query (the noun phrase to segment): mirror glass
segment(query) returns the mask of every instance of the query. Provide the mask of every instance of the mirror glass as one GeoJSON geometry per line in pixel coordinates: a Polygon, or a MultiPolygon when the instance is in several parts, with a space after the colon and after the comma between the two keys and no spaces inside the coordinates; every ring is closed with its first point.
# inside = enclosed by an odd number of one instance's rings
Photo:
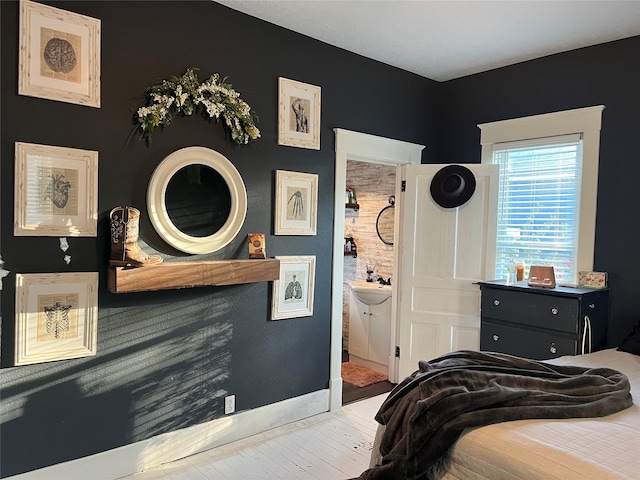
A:
{"type": "Polygon", "coordinates": [[[206,237],[214,234],[220,230],[228,218],[231,208],[231,196],[230,191],[223,177],[214,169],[202,164],[194,164],[183,167],[179,170],[169,179],[166,190],[165,199],[166,210],[170,220],[178,229],[187,235],[195,237],[206,237]]]}
{"type": "Polygon", "coordinates": [[[381,210],[377,218],[376,225],[376,229],[379,237],[382,242],[388,245],[393,245],[394,239],[394,216],[395,210],[393,205],[389,205],[381,210]]]}
{"type": "Polygon", "coordinates": [[[243,224],[246,215],[247,201],[244,183],[238,171],[228,159],[216,151],[202,147],[188,147],[170,154],[158,165],[151,178],[147,194],[147,204],[151,222],[158,233],[168,244],[184,252],[197,254],[214,252],[224,247],[237,235],[243,224]]]}

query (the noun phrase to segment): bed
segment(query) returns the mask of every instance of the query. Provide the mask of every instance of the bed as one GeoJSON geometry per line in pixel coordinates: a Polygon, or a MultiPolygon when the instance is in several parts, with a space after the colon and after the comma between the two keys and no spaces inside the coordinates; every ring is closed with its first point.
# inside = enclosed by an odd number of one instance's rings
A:
{"type": "MultiPolygon", "coordinates": [[[[508,421],[465,430],[438,463],[437,468],[430,469],[428,473],[413,478],[440,480],[467,479],[520,479],[524,480],[543,479],[640,479],[640,356],[613,348],[578,356],[566,356],[544,362],[550,365],[610,369],[622,373],[628,379],[627,386],[630,390],[633,404],[622,407],[615,413],[593,418],[543,419],[508,421]]],[[[380,471],[382,460],[380,449],[386,426],[379,424],[373,448],[370,467],[360,478],[367,479],[399,478],[392,473],[380,471]]]]}

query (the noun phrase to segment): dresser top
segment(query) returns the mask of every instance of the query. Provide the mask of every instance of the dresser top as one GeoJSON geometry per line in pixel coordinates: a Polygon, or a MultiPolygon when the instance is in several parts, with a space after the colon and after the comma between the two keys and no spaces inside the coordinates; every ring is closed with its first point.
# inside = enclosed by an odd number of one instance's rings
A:
{"type": "Polygon", "coordinates": [[[483,286],[508,290],[532,291],[538,293],[553,295],[582,295],[594,292],[607,291],[607,288],[600,289],[596,289],[584,287],[577,287],[557,286],[554,288],[547,288],[527,285],[527,279],[519,282],[508,282],[505,280],[492,280],[490,281],[481,281],[477,283],[482,287],[483,286]]]}

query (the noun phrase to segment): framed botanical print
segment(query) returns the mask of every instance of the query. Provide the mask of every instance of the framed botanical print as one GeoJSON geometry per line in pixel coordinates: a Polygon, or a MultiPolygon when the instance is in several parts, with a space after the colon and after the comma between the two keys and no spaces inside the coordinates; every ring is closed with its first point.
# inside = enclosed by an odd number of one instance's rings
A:
{"type": "Polygon", "coordinates": [[[276,193],[274,227],[274,235],[316,235],[317,221],[318,175],[305,173],[276,170],[276,193]]]}
{"type": "Polygon", "coordinates": [[[279,82],[279,108],[278,131],[278,141],[279,145],[284,145],[320,150],[320,122],[321,88],[319,87],[280,77],[279,82]]]}
{"type": "Polygon", "coordinates": [[[17,142],[15,146],[16,167],[15,174],[14,235],[21,236],[95,237],[97,233],[97,218],[98,152],[54,146],[50,146],[17,142]]]}
{"type": "Polygon", "coordinates": [[[280,260],[280,272],[279,279],[273,282],[271,320],[309,316],[313,314],[314,287],[315,275],[315,256],[276,256],[275,258],[280,260]]]}
{"type": "Polygon", "coordinates": [[[97,320],[98,308],[97,304],[98,272],[82,273],[16,274],[16,303],[15,366],[96,355],[97,349],[97,320]]]}
{"type": "Polygon", "coordinates": [[[19,94],[100,108],[100,20],[27,0],[20,0],[20,7],[19,94]]]}

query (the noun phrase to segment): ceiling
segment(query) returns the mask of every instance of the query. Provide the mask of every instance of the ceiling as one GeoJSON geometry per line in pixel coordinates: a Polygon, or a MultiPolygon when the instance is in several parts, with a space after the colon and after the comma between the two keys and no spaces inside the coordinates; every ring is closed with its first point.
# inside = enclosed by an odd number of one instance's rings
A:
{"type": "Polygon", "coordinates": [[[634,36],[640,35],[640,0],[352,0],[214,0],[233,9],[372,59],[439,81],[444,81],[560,52],[634,36]]]}

